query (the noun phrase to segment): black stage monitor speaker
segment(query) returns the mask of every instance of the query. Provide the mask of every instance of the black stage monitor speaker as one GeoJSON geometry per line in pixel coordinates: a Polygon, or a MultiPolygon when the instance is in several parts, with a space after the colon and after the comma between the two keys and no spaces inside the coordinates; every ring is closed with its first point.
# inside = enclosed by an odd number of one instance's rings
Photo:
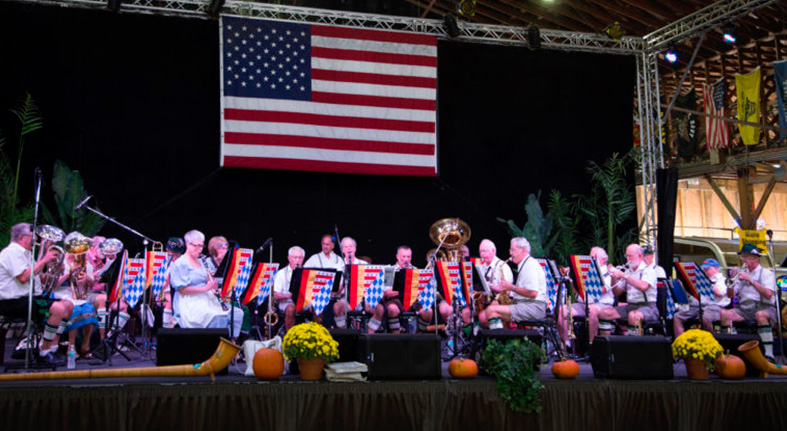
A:
{"type": "Polygon", "coordinates": [[[362,355],[360,362],[366,363],[369,369],[367,378],[371,380],[410,380],[441,379],[442,373],[440,350],[440,337],[435,334],[361,334],[358,339],[359,351],[362,355]]]}
{"type": "MultiPolygon", "coordinates": [[[[159,328],[157,337],[156,366],[192,364],[197,364],[205,361],[214,354],[219,344],[221,337],[228,338],[228,329],[194,329],[172,328],[159,328]]],[[[226,369],[221,373],[227,373],[226,369]]]]}
{"type": "Polygon", "coordinates": [[[338,344],[339,357],[337,362],[346,362],[355,361],[362,362],[362,358],[358,351],[358,344],[359,332],[354,329],[346,329],[334,328],[329,330],[331,335],[338,344]]]}
{"type": "Polygon", "coordinates": [[[657,336],[636,337],[632,336],[596,336],[591,348],[591,364],[596,377],[618,379],[673,379],[673,366],[671,344],[665,337],[657,336]]]}
{"type": "Polygon", "coordinates": [[[741,345],[746,342],[753,340],[760,341],[759,349],[763,352],[763,347],[759,335],[755,334],[714,334],[715,339],[720,343],[725,354],[729,353],[738,356],[744,361],[746,368],[746,376],[751,377],[758,377],[760,373],[737,349],[741,345]]]}

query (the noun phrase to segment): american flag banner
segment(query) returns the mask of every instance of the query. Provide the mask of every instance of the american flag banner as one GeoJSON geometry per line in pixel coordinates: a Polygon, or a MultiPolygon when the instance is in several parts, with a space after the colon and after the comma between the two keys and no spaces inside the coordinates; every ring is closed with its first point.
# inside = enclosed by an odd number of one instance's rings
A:
{"type": "Polygon", "coordinates": [[[373,309],[383,298],[384,286],[384,266],[376,265],[358,265],[364,267],[364,297],[367,305],[373,309]]]}
{"type": "Polygon", "coordinates": [[[549,267],[549,263],[548,259],[542,258],[535,258],[536,260],[541,266],[544,271],[546,276],[547,298],[548,307],[550,311],[555,310],[555,303],[557,295],[557,290],[558,286],[552,273],[549,267]]]}
{"type": "Polygon", "coordinates": [[[128,250],[124,249],[121,258],[120,256],[119,266],[116,274],[115,281],[112,286],[107,299],[109,303],[113,303],[117,301],[118,297],[121,293],[128,259],[128,250]]]}
{"type": "Polygon", "coordinates": [[[221,298],[228,298],[232,289],[235,289],[236,295],[240,295],[248,284],[254,251],[251,249],[237,247],[234,251],[232,260],[222,286],[221,294],[221,298]]]}
{"type": "Polygon", "coordinates": [[[439,288],[440,287],[446,301],[451,304],[455,295],[462,308],[468,306],[462,293],[460,266],[460,262],[446,262],[438,261],[436,264],[436,277],[439,288]]]}
{"type": "Polygon", "coordinates": [[[692,295],[695,299],[699,300],[702,295],[702,303],[711,303],[714,301],[713,284],[707,276],[695,262],[676,262],[675,265],[681,278],[684,282],[687,292],[692,295]]]}
{"type": "Polygon", "coordinates": [[[426,269],[418,271],[419,283],[418,300],[425,311],[431,310],[436,301],[435,275],[433,270],[427,270],[426,269]]]}
{"type": "MultiPolygon", "coordinates": [[[[723,77],[711,85],[703,84],[703,98],[706,114],[723,117],[725,116],[725,99],[726,85],[723,77]]],[[[705,125],[707,146],[711,150],[728,147],[728,127],[726,121],[716,118],[706,117],[705,125]]]]}
{"type": "Polygon", "coordinates": [[[434,36],[402,32],[273,21],[247,18],[222,17],[221,39],[223,104],[222,166],[237,167],[389,175],[436,176],[436,118],[437,40],[434,36]]]}
{"type": "Polygon", "coordinates": [[[146,258],[128,258],[125,270],[125,274],[123,278],[123,295],[131,308],[135,307],[135,306],[144,293],[145,288],[146,258]]]}
{"type": "Polygon", "coordinates": [[[330,296],[336,273],[331,271],[327,271],[308,269],[304,269],[301,274],[299,294],[297,299],[296,310],[299,312],[311,304],[316,315],[319,315],[330,301],[330,296]]]}
{"type": "Polygon", "coordinates": [[[148,251],[146,257],[146,276],[147,284],[152,290],[151,294],[157,298],[166,281],[166,276],[165,272],[167,261],[167,253],[162,251],[148,251]]]}
{"type": "Polygon", "coordinates": [[[417,299],[419,295],[420,275],[421,270],[417,269],[405,269],[404,272],[403,301],[404,311],[409,310],[417,299]]]}
{"type": "Polygon", "coordinates": [[[582,300],[586,300],[586,293],[590,298],[589,303],[594,303],[599,301],[601,293],[601,289],[605,286],[603,280],[599,273],[597,266],[591,257],[587,255],[571,255],[570,259],[575,281],[574,285],[578,295],[582,300]]]}
{"type": "Polygon", "coordinates": [[[256,298],[258,307],[263,303],[270,293],[272,285],[279,267],[279,263],[256,263],[253,275],[248,288],[242,298],[241,305],[246,305],[256,298]]]}

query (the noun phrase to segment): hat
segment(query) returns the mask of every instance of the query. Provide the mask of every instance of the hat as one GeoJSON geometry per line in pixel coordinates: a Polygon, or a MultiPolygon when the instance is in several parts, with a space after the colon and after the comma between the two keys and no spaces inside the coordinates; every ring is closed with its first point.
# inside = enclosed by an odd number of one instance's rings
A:
{"type": "Polygon", "coordinates": [[[701,267],[702,269],[706,269],[710,267],[716,267],[716,268],[720,267],[720,266],[719,262],[715,259],[711,258],[707,259],[706,259],[702,262],[701,267]]]}
{"type": "Polygon", "coordinates": [[[186,249],[185,243],[183,239],[178,237],[172,237],[167,240],[166,246],[166,250],[170,251],[174,253],[183,254],[186,249]]]}
{"type": "Polygon", "coordinates": [[[654,250],[652,246],[650,245],[646,245],[642,247],[643,251],[643,255],[645,255],[654,254],[654,250]]]}
{"type": "Polygon", "coordinates": [[[753,244],[744,244],[742,248],[742,249],[737,253],[741,255],[744,254],[750,254],[756,256],[762,256],[761,252],[757,246],[753,244]]]}

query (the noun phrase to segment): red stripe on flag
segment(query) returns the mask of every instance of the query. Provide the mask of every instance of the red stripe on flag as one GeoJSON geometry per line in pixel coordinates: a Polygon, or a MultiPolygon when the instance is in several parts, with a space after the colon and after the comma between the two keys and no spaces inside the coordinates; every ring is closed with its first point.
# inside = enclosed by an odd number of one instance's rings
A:
{"type": "Polygon", "coordinates": [[[274,111],[246,110],[227,108],[225,112],[225,119],[230,120],[288,123],[337,127],[370,129],[415,132],[434,133],[436,125],[432,122],[425,122],[398,120],[388,120],[372,118],[334,116],[327,115],[274,111]]]}
{"type": "Polygon", "coordinates": [[[368,73],[334,71],[332,70],[312,69],[312,79],[319,80],[359,83],[367,83],[371,84],[413,87],[436,89],[437,80],[434,78],[403,76],[384,75],[368,73]]]}
{"type": "Polygon", "coordinates": [[[273,158],[263,158],[224,156],[224,167],[256,168],[269,169],[343,173],[385,175],[428,176],[435,176],[435,167],[406,166],[342,162],[273,158]]]}
{"type": "Polygon", "coordinates": [[[312,91],[312,102],[347,105],[381,107],[390,108],[419,110],[432,111],[436,109],[436,100],[402,98],[375,96],[344,94],[331,93],[312,91]]]}
{"type": "Polygon", "coordinates": [[[379,63],[416,66],[437,67],[437,59],[433,56],[426,56],[411,54],[404,54],[356,50],[318,47],[312,46],[311,52],[313,58],[321,58],[342,60],[379,63]]]}
{"type": "Polygon", "coordinates": [[[311,27],[311,36],[320,36],[336,38],[356,39],[373,41],[432,46],[437,46],[437,40],[435,36],[402,32],[394,32],[375,30],[354,28],[319,26],[315,25],[311,27]]]}

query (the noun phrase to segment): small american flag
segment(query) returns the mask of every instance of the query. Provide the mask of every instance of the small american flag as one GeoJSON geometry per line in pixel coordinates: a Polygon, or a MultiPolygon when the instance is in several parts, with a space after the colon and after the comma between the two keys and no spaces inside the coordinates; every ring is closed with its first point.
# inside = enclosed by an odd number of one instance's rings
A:
{"type": "MultiPolygon", "coordinates": [[[[703,97],[705,108],[705,113],[711,115],[725,117],[725,85],[724,78],[722,78],[712,85],[703,84],[703,97]]],[[[728,143],[728,129],[726,121],[716,118],[710,117],[706,117],[706,139],[709,150],[717,149],[727,147],[728,143]]]]}
{"type": "Polygon", "coordinates": [[[222,54],[223,121],[222,166],[235,167],[391,175],[436,176],[436,118],[437,42],[434,36],[400,32],[315,25],[244,18],[222,17],[222,54]]]}

